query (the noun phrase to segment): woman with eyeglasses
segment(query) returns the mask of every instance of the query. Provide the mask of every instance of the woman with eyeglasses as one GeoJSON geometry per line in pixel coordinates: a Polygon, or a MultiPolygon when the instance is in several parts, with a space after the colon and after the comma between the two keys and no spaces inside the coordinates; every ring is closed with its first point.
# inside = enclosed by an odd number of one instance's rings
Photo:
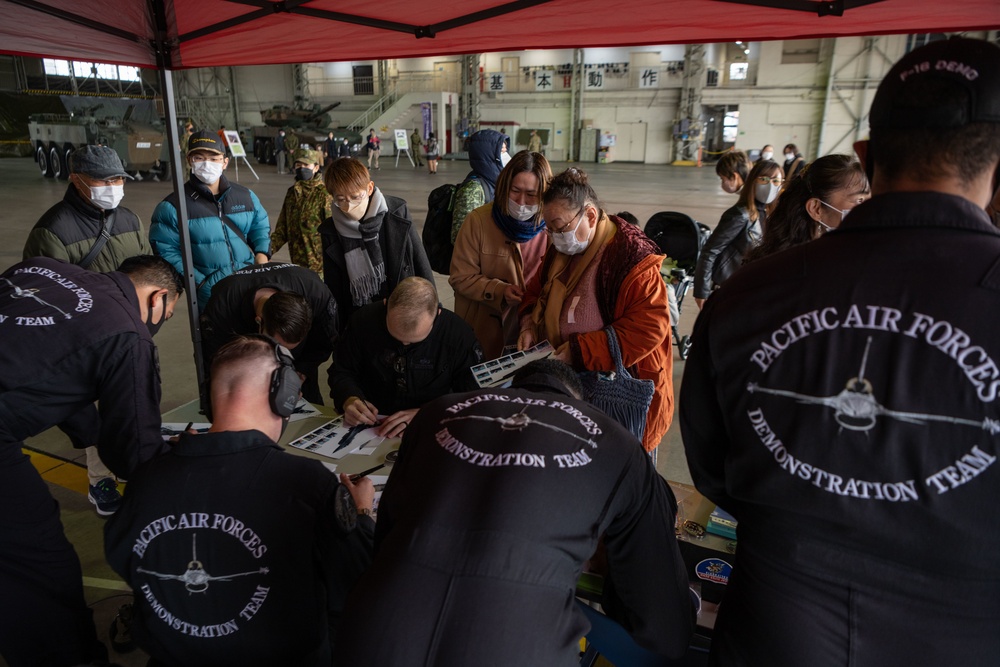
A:
{"type": "Polygon", "coordinates": [[[516,310],[524,295],[524,287],[538,270],[547,245],[540,205],[547,184],[553,176],[547,159],[539,153],[520,151],[498,175],[494,200],[473,210],[466,218],[458,233],[451,261],[449,282],[455,293],[455,312],[473,327],[487,361],[502,356],[504,346],[515,346],[518,330],[516,310]]]}
{"type": "Polygon", "coordinates": [[[759,242],[767,215],[767,210],[777,199],[784,181],[782,166],[770,160],[760,160],[755,164],[742,188],[737,204],[726,210],[701,251],[694,273],[694,298],[700,309],[712,290],[727,280],[742,264],[744,255],[759,242]]]}
{"type": "Polygon", "coordinates": [[[521,351],[547,339],[556,350],[554,357],[581,371],[610,371],[615,369],[604,328],[612,325],[619,343],[623,364],[638,378],[652,380],[656,389],[647,415],[642,444],[646,451],[654,450],[669,427],[673,414],[672,359],[667,288],[659,273],[663,257],[656,245],[637,227],[604,212],[585,172],[572,168],[554,177],[542,197],[545,228],[551,241],[538,276],[528,284],[521,307],[518,346],[521,351]]]}
{"type": "Polygon", "coordinates": [[[375,186],[365,165],[356,158],[337,158],[324,172],[324,182],[333,199],[332,216],[319,226],[323,252],[324,278],[337,303],[339,320],[342,330],[357,308],[387,298],[397,284],[407,277],[417,275],[433,282],[433,273],[404,199],[385,195],[375,186]]]}
{"type": "Polygon", "coordinates": [[[871,197],[869,182],[862,165],[850,155],[832,154],[817,159],[806,167],[788,183],[777,204],[769,216],[761,242],[745,255],[745,264],[788,248],[808,242],[837,227],[852,209],[871,197]]]}

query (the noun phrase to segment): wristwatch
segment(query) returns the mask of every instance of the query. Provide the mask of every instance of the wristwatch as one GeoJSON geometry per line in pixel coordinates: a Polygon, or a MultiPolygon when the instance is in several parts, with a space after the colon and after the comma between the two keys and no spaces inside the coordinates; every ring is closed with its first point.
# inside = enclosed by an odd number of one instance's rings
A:
{"type": "Polygon", "coordinates": [[[358,508],[356,513],[360,516],[366,516],[370,518],[374,519],[373,510],[366,508],[358,508]]]}

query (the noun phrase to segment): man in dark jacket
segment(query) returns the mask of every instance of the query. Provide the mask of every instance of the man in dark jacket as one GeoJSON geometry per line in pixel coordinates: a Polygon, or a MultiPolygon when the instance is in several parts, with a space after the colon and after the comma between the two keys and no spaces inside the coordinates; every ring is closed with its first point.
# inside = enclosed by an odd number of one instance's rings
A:
{"type": "Polygon", "coordinates": [[[868,167],[873,168],[872,199],[856,207],[838,229],[814,241],[747,265],[712,295],[697,320],[680,396],[680,421],[691,474],[698,490],[738,519],[739,555],[714,629],[712,665],[825,666],[851,664],[1000,665],[1000,573],[988,565],[1000,548],[998,440],[1000,361],[1000,234],[983,211],[996,191],[1000,151],[1000,47],[979,40],[953,39],[931,43],[906,55],[882,80],[871,107],[868,167]],[[926,280],[928,266],[947,276],[945,281],[926,280]]]}
{"type": "Polygon", "coordinates": [[[634,437],[604,413],[580,399],[582,388],[574,371],[560,362],[548,360],[532,363],[515,376],[514,387],[445,396],[424,406],[404,433],[402,444],[379,506],[375,562],[350,595],[337,649],[342,664],[455,667],[474,665],[578,665],[580,640],[589,627],[574,598],[577,579],[602,538],[621,622],[642,646],[670,658],[684,653],[693,628],[693,613],[686,574],[674,533],[676,499],[634,437]]]}
{"type": "Polygon", "coordinates": [[[126,258],[151,253],[142,222],[131,210],[119,205],[124,195],[124,181],[134,179],[127,174],[117,153],[109,147],[88,145],[77,149],[70,156],[70,184],[63,199],[46,211],[31,230],[25,243],[23,255],[24,259],[43,256],[70,262],[91,270],[103,273],[116,270],[126,258]]]}
{"type": "Polygon", "coordinates": [[[402,281],[393,291],[387,302],[371,304],[357,311],[339,340],[329,376],[332,397],[338,410],[344,413],[346,425],[376,424],[379,414],[388,415],[377,429],[378,434],[389,438],[399,435],[423,403],[448,393],[468,390],[478,387],[470,368],[482,361],[482,351],[471,326],[452,312],[441,308],[434,284],[422,278],[412,276],[402,281]]]}
{"type": "Polygon", "coordinates": [[[183,434],[169,453],[141,467],[130,478],[122,508],[105,528],[105,549],[108,562],[135,591],[132,637],[160,665],[192,667],[216,665],[295,665],[301,667],[330,666],[329,637],[333,635],[347,591],[371,562],[374,487],[369,479],[353,484],[347,475],[333,476],[320,462],[284,452],[276,443],[289,412],[282,397],[295,396],[297,382],[287,351],[263,336],[241,337],[221,348],[212,367],[213,426],[208,434],[183,434]]]}
{"type": "Polygon", "coordinates": [[[90,610],[84,600],[79,559],[63,533],[58,506],[22,448],[24,441],[98,401],[101,432],[94,434],[101,457],[114,474],[128,478],[136,465],[161,453],[165,448],[160,433],[160,382],[152,335],[171,315],[183,288],[181,278],[164,260],[151,256],[128,259],[121,271],[102,274],[48,258],[37,258],[15,265],[0,277],[0,442],[0,592],[0,653],[10,665],[77,665],[106,657],[104,648],[97,639],[90,610]]]}
{"type": "Polygon", "coordinates": [[[310,402],[322,405],[323,401],[318,385],[318,367],[330,357],[338,329],[336,303],[326,286],[313,271],[293,264],[269,263],[243,269],[217,283],[201,317],[205,366],[210,367],[213,358],[220,348],[235,336],[260,332],[272,337],[293,352],[296,370],[304,376],[302,389],[303,397],[310,402]]]}
{"type": "Polygon", "coordinates": [[[404,278],[415,275],[433,281],[433,273],[416,229],[404,200],[383,194],[371,180],[369,171],[359,159],[338,159],[324,173],[324,182],[333,199],[332,217],[320,226],[324,260],[324,280],[337,301],[341,327],[345,326],[354,311],[364,305],[385,299],[404,278]]]}
{"type": "MultiPolygon", "coordinates": [[[[119,205],[124,195],[124,179],[134,180],[126,172],[119,156],[109,147],[88,145],[77,149],[70,156],[70,185],[62,201],[53,206],[43,215],[30,232],[24,248],[24,259],[43,256],[71,262],[84,268],[103,273],[114,271],[128,258],[152,253],[141,221],[131,210],[119,205]]],[[[89,484],[88,497],[102,517],[116,512],[121,500],[114,477],[100,459],[93,441],[100,429],[97,411],[91,404],[58,426],[67,435],[76,449],[85,449],[89,484]]]]}

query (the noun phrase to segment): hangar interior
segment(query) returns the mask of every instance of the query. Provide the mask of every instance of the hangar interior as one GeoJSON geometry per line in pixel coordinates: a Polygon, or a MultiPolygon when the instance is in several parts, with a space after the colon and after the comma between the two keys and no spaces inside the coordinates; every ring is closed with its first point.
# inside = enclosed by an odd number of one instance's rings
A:
{"type": "MultiPolygon", "coordinates": [[[[445,139],[448,154],[436,179],[383,151],[383,169],[373,176],[379,188],[409,201],[412,219],[422,226],[429,190],[444,182],[459,182],[467,171],[461,139],[476,128],[499,128],[514,137],[514,151],[526,146],[527,130],[539,130],[555,172],[574,164],[588,170],[609,214],[628,209],[644,222],[655,212],[676,209],[712,227],[734,198],[721,191],[710,162],[731,146],[750,151],[794,142],[807,159],[835,152],[847,153],[867,132],[867,110],[879,81],[901,55],[943,33],[787,40],[495,52],[477,55],[188,69],[172,72],[178,115],[206,128],[225,127],[244,131],[251,160],[231,165],[226,175],[255,190],[274,222],[290,180],[254,158],[253,128],[264,125],[261,114],[278,107],[327,113],[331,126],[363,133],[374,127],[387,143],[396,129],[430,128],[445,139]],[[420,104],[430,104],[430,123],[424,121],[420,104]]],[[[50,100],[35,112],[63,113],[54,101],[79,93],[86,102],[122,114],[122,99],[139,100],[161,112],[156,73],[120,66],[115,76],[100,77],[98,64],[75,70],[73,62],[0,55],[0,156],[0,271],[20,261],[24,237],[41,214],[64,196],[65,182],[39,171],[36,145],[18,132],[25,122],[19,96],[50,100]]],[[[85,590],[103,640],[119,605],[127,601],[127,589],[103,561],[101,521],[87,503],[83,452],[73,450],[64,436],[53,428],[27,444],[62,508],[64,526],[83,562],[85,590]]],[[[166,411],[192,400],[197,394],[184,301],[158,337],[166,411]]],[[[147,180],[127,184],[124,203],[147,224],[154,205],[171,191],[172,183],[147,180]]],[[[662,443],[658,469],[669,479],[690,483],[676,421],[662,443]]],[[[697,310],[692,300],[683,308],[680,329],[689,333],[697,310]]],[[[443,304],[450,308],[454,298],[445,276],[435,276],[443,304]]],[[[146,664],[139,652],[111,655],[121,665],[146,664]]],[[[963,33],[998,42],[998,30],[963,33]]],[[[679,390],[683,363],[675,358],[674,392],[679,390]]],[[[285,248],[274,259],[289,259],[285,248]]]]}

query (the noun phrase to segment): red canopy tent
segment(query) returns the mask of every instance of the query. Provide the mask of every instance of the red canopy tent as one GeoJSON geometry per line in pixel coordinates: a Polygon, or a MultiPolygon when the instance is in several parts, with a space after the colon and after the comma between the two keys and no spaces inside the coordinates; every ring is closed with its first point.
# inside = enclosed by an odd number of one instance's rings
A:
{"type": "Polygon", "coordinates": [[[512,50],[709,42],[994,29],[1000,26],[1000,4],[995,0],[735,0],[664,0],[616,5],[603,0],[465,0],[460,3],[432,0],[379,0],[349,3],[335,0],[0,0],[0,52],[174,68],[290,63],[301,61],[301,36],[310,35],[309,58],[320,61],[380,59],[512,50]],[[312,38],[328,27],[331,38],[321,43],[312,38]]]}
{"type": "MultiPolygon", "coordinates": [[[[763,40],[879,34],[989,30],[1000,27],[999,0],[662,0],[657,2],[612,4],[604,0],[466,0],[460,3],[438,0],[372,0],[366,3],[331,0],[0,0],[0,52],[160,68],[170,145],[174,146],[173,164],[181,163],[175,135],[177,124],[170,69],[302,62],[302,36],[308,36],[310,61],[367,60],[515,50],[763,40]],[[316,37],[326,29],[331,37],[323,42],[316,37]]],[[[178,198],[196,367],[200,381],[204,377],[190,249],[187,241],[187,211],[184,197],[178,198]]],[[[174,170],[176,190],[184,191],[179,169],[174,170]]]]}

